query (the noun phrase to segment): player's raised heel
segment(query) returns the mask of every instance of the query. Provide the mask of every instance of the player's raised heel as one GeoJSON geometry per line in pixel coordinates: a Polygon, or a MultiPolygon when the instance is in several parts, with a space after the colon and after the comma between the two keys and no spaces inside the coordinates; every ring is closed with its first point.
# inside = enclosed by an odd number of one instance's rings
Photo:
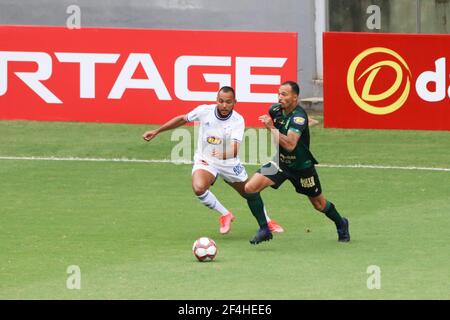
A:
{"type": "Polygon", "coordinates": [[[269,228],[267,227],[263,227],[258,230],[257,233],[254,238],[250,240],[250,243],[253,244],[258,244],[264,241],[270,241],[273,237],[273,236],[269,228]]]}
{"type": "Polygon", "coordinates": [[[347,218],[343,217],[342,220],[343,220],[342,225],[340,229],[337,229],[338,235],[338,241],[341,242],[348,242],[350,241],[349,226],[349,222],[347,218]]]}
{"type": "Polygon", "coordinates": [[[234,215],[230,212],[225,215],[222,215],[219,220],[220,226],[220,233],[223,234],[227,234],[230,230],[231,226],[231,222],[235,220],[235,219],[234,215]]]}

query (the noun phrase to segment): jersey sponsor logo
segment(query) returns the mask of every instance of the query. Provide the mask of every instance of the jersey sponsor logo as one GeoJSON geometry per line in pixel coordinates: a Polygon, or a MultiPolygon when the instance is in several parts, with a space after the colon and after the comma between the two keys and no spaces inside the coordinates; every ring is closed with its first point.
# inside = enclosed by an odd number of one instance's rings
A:
{"type": "Polygon", "coordinates": [[[301,117],[294,117],[293,119],[294,123],[301,125],[303,125],[305,122],[306,121],[305,118],[301,117]]]}
{"type": "Polygon", "coordinates": [[[209,136],[208,138],[207,136],[207,142],[210,144],[217,145],[221,143],[222,141],[222,139],[218,137],[213,136],[209,136]]]}
{"type": "Polygon", "coordinates": [[[285,155],[282,153],[280,153],[280,160],[281,162],[289,164],[295,162],[297,158],[295,155],[285,155]]]}
{"type": "Polygon", "coordinates": [[[371,114],[380,115],[385,115],[394,112],[402,107],[405,103],[409,95],[412,79],[412,75],[409,67],[405,60],[396,52],[390,49],[383,47],[373,47],[365,50],[355,57],[348,68],[347,77],[347,88],[352,99],[359,108],[371,114]],[[395,78],[390,87],[382,92],[374,93],[373,87],[378,75],[382,69],[391,69],[395,74],[395,78]]]}

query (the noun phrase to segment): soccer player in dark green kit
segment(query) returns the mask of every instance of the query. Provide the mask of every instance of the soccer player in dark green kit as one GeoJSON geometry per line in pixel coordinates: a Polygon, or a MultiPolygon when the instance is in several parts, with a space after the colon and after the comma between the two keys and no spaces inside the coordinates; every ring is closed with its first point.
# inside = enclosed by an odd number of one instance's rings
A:
{"type": "MultiPolygon", "coordinates": [[[[269,186],[276,189],[287,179],[292,183],[297,193],[306,195],[315,209],[323,213],[336,224],[339,242],[350,242],[349,225],[348,219],[341,217],[334,205],[325,198],[322,193],[319,177],[315,169],[317,162],[309,149],[310,137],[307,112],[298,104],[299,88],[297,82],[287,81],[280,86],[278,96],[279,103],[271,106],[269,110],[270,116],[266,115],[260,116],[259,119],[271,133],[279,145],[279,150],[275,160],[266,164],[259,169],[245,185],[245,192],[250,194],[259,192],[269,186]]],[[[255,244],[272,239],[272,234],[267,227],[261,227],[250,243],[255,244]]]]}

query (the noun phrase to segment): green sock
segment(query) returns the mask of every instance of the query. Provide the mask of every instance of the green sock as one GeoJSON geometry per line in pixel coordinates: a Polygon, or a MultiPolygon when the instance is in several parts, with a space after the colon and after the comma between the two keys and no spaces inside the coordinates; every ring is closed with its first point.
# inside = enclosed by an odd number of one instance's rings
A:
{"type": "Polygon", "coordinates": [[[333,203],[327,201],[325,208],[322,212],[330,219],[333,221],[338,229],[341,227],[342,219],[342,218],[336,209],[333,203]]]}
{"type": "Polygon", "coordinates": [[[261,197],[259,192],[255,193],[247,194],[243,197],[246,198],[248,205],[252,213],[256,219],[260,227],[267,227],[267,222],[266,217],[264,211],[264,205],[261,197]]]}

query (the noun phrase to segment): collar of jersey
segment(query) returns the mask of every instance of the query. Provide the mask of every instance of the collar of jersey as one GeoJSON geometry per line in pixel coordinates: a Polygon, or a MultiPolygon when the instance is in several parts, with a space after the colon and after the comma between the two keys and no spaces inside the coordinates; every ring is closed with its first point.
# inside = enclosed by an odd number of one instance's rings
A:
{"type": "Polygon", "coordinates": [[[218,113],[217,107],[216,107],[214,112],[217,119],[221,120],[222,121],[228,120],[231,116],[233,112],[232,110],[229,115],[225,118],[220,117],[218,113]]]}
{"type": "Polygon", "coordinates": [[[297,104],[295,108],[288,114],[285,115],[283,112],[283,110],[281,110],[283,116],[285,117],[289,117],[294,114],[299,110],[299,105],[297,104]]]}

